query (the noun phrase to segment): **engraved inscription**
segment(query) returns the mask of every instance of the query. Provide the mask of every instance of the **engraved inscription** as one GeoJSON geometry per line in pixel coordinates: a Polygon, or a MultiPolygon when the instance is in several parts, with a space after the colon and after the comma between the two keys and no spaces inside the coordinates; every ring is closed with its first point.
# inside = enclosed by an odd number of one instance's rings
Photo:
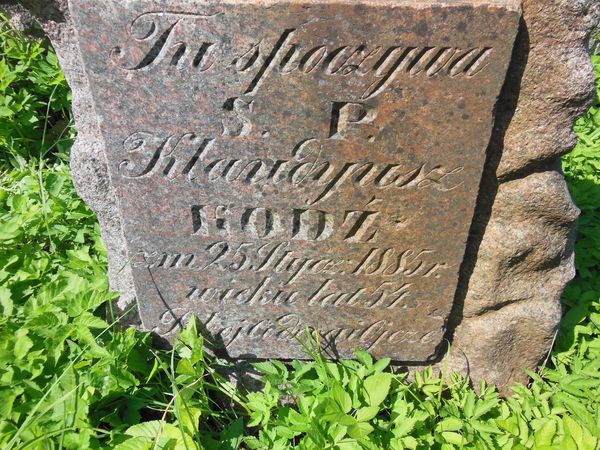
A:
{"type": "MultiPolygon", "coordinates": [[[[220,341],[223,347],[227,347],[235,343],[237,339],[249,338],[258,341],[272,337],[278,340],[288,340],[293,342],[297,337],[301,337],[307,330],[298,316],[293,314],[287,314],[271,320],[263,320],[256,322],[244,320],[231,326],[224,315],[219,313],[212,313],[205,325],[208,331],[220,341]]],[[[324,332],[308,326],[308,332],[315,337],[319,337],[326,343],[339,341],[339,339],[352,342],[355,347],[363,348],[370,352],[378,345],[384,342],[397,345],[402,343],[413,344],[424,344],[432,341],[436,333],[428,333],[419,337],[417,332],[390,329],[392,322],[385,320],[381,320],[371,323],[360,321],[357,327],[334,328],[324,332]]],[[[167,310],[161,317],[160,325],[153,330],[163,335],[184,324],[190,314],[185,312],[183,317],[177,318],[172,310],[167,310]]]]}
{"type": "Polygon", "coordinates": [[[198,28],[219,17],[219,13],[213,14],[187,14],[173,13],[144,13],[133,20],[129,27],[129,41],[111,49],[111,58],[126,71],[151,70],[162,66],[177,69],[186,64],[199,72],[218,71],[230,66],[239,72],[250,72],[254,75],[243,94],[255,94],[270,73],[274,72],[283,76],[298,73],[309,75],[318,73],[325,76],[364,77],[372,80],[359,98],[366,99],[374,97],[386,90],[401,73],[409,77],[422,76],[430,78],[435,76],[474,77],[486,68],[493,51],[492,47],[463,48],[438,46],[409,47],[400,45],[385,46],[365,43],[350,45],[341,41],[337,46],[324,45],[311,46],[302,43],[298,36],[300,30],[293,28],[284,29],[274,41],[260,39],[241,49],[233,49],[233,57],[221,52],[217,60],[214,54],[218,53],[219,43],[207,41],[199,43],[198,38],[191,39],[186,33],[185,23],[192,20],[198,28]],[[131,63],[122,61],[127,46],[142,45],[146,52],[139,62],[131,63]]]}
{"type": "Polygon", "coordinates": [[[376,242],[380,222],[383,218],[383,213],[376,211],[347,210],[338,213],[314,209],[302,209],[276,210],[259,207],[239,207],[223,205],[210,206],[206,205],[192,205],[191,212],[193,234],[207,236],[224,236],[245,235],[255,238],[271,238],[316,241],[320,241],[328,239],[351,242],[376,242]]]}
{"type": "Polygon", "coordinates": [[[431,361],[440,348],[452,307],[492,129],[494,109],[509,62],[520,15],[511,0],[444,2],[434,0],[374,2],[311,1],[277,2],[235,2],[70,0],[70,6],[103,140],[142,323],[170,342],[192,316],[197,317],[211,350],[235,358],[306,358],[299,340],[306,330],[319,337],[333,357],[351,357],[356,346],[371,351],[375,356],[416,363],[431,361]]]}
{"type": "Polygon", "coordinates": [[[308,205],[313,205],[329,197],[333,193],[349,185],[359,189],[374,188],[378,190],[431,189],[450,192],[463,184],[459,177],[465,167],[459,166],[447,168],[440,164],[397,162],[343,161],[326,159],[321,141],[313,138],[302,140],[290,150],[288,159],[210,158],[211,149],[216,145],[214,138],[199,138],[193,133],[163,137],[147,132],[136,132],[128,137],[122,145],[131,158],[118,162],[118,172],[127,179],[148,176],[164,176],[172,179],[183,177],[192,183],[201,184],[212,182],[253,185],[259,188],[266,185],[312,186],[317,188],[315,195],[304,202],[308,205]]]}
{"type": "Polygon", "coordinates": [[[140,259],[134,263],[138,267],[167,270],[183,269],[193,271],[204,271],[210,268],[223,271],[238,272],[242,271],[283,273],[291,275],[284,284],[291,284],[303,274],[318,275],[334,275],[351,274],[355,275],[399,277],[403,279],[418,277],[439,277],[439,271],[451,269],[447,263],[433,262],[435,251],[428,249],[421,250],[371,247],[365,250],[355,258],[345,259],[317,258],[308,258],[293,250],[289,241],[275,242],[263,244],[257,244],[253,242],[244,242],[235,245],[225,241],[216,241],[204,246],[205,253],[189,254],[139,251],[138,255],[140,259]]]}

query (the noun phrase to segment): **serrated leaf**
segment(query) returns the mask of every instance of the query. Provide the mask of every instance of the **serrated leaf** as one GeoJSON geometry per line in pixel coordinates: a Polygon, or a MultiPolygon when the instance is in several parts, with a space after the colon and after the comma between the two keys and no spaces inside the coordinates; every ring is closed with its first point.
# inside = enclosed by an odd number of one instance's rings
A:
{"type": "Polygon", "coordinates": [[[263,374],[267,375],[271,375],[275,376],[278,375],[278,371],[274,364],[272,362],[268,361],[264,361],[262,362],[252,363],[252,366],[257,370],[263,374]]]}
{"type": "Polygon", "coordinates": [[[537,446],[547,445],[551,445],[555,435],[556,435],[556,421],[549,419],[534,433],[534,440],[537,446]]]}
{"type": "Polygon", "coordinates": [[[440,433],[445,442],[456,445],[464,445],[465,441],[463,435],[460,434],[455,432],[447,431],[445,432],[440,433]]]}
{"type": "Polygon", "coordinates": [[[369,407],[364,407],[357,410],[356,413],[356,420],[360,422],[365,422],[370,420],[377,416],[377,415],[379,411],[379,407],[377,406],[367,406],[369,407]]]}
{"type": "Polygon", "coordinates": [[[234,450],[238,449],[241,443],[242,439],[244,435],[244,425],[243,418],[240,417],[231,423],[220,435],[221,446],[219,446],[219,450],[234,450]]]}
{"type": "Polygon", "coordinates": [[[373,360],[370,354],[367,352],[361,349],[355,349],[354,352],[355,355],[357,360],[362,363],[365,367],[370,368],[373,364],[373,360]]]}
{"type": "Polygon", "coordinates": [[[349,436],[357,440],[362,439],[369,435],[374,430],[373,426],[366,422],[357,422],[356,424],[349,426],[347,432],[349,436]]]}
{"type": "Polygon", "coordinates": [[[462,430],[463,426],[464,426],[463,422],[459,419],[452,417],[450,417],[445,419],[438,423],[437,427],[441,431],[457,431],[462,430]]]}
{"type": "Polygon", "coordinates": [[[364,382],[364,386],[366,393],[366,400],[368,405],[373,406],[379,406],[385,399],[389,392],[391,383],[392,375],[388,373],[379,373],[366,378],[364,382]]]}
{"type": "Polygon", "coordinates": [[[331,391],[332,398],[339,407],[341,412],[345,414],[349,412],[352,407],[352,400],[350,395],[346,392],[342,386],[336,383],[333,387],[331,391]]]}
{"type": "Polygon", "coordinates": [[[28,336],[28,329],[21,329],[17,331],[15,337],[14,350],[14,354],[17,359],[24,359],[29,351],[33,346],[33,342],[28,336]]]}
{"type": "Polygon", "coordinates": [[[386,369],[389,365],[392,359],[388,358],[383,358],[381,359],[380,359],[373,365],[372,370],[373,373],[379,373],[386,369]]]}
{"type": "Polygon", "coordinates": [[[418,420],[416,417],[411,417],[403,419],[399,422],[395,428],[393,428],[393,432],[394,436],[398,437],[402,437],[408,435],[414,428],[418,420]]]}
{"type": "Polygon", "coordinates": [[[143,422],[129,427],[125,432],[125,434],[133,437],[143,437],[155,440],[160,436],[175,439],[181,439],[181,433],[179,429],[173,425],[162,420],[155,420],[153,421],[143,422]]]}

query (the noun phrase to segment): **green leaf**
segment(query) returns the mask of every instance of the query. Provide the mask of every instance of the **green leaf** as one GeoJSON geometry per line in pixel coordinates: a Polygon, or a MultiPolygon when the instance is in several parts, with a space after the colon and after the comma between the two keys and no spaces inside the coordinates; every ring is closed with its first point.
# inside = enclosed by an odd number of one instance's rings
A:
{"type": "Polygon", "coordinates": [[[243,418],[240,417],[232,422],[226,429],[224,429],[220,436],[221,445],[219,446],[219,450],[236,450],[240,446],[244,433],[244,427],[243,418]]]}
{"type": "Polygon", "coordinates": [[[451,417],[450,417],[441,421],[438,425],[439,430],[442,431],[457,431],[462,430],[464,425],[463,423],[464,422],[459,419],[451,417]]]}
{"type": "Polygon", "coordinates": [[[252,363],[252,366],[256,369],[263,374],[268,375],[276,376],[278,375],[278,371],[274,364],[269,361],[265,361],[263,362],[252,363]]]}
{"type": "Polygon", "coordinates": [[[342,386],[336,383],[333,387],[331,393],[333,399],[339,407],[341,411],[345,414],[349,412],[352,407],[352,400],[350,395],[346,392],[342,386]]]}
{"type": "Polygon", "coordinates": [[[3,105],[0,105],[0,117],[10,117],[14,115],[14,111],[8,107],[3,105]]]}
{"type": "Polygon", "coordinates": [[[349,425],[347,432],[349,436],[355,439],[359,440],[364,438],[374,431],[374,427],[368,423],[364,422],[359,422],[355,424],[350,426],[349,425]]]}
{"type": "Polygon", "coordinates": [[[447,431],[448,432],[442,432],[441,435],[445,442],[456,445],[464,445],[464,439],[463,435],[459,434],[459,433],[447,431]]]}
{"type": "MultiPolygon", "coordinates": [[[[563,424],[566,436],[570,437],[579,450],[596,450],[597,439],[588,431],[569,416],[565,415],[563,418],[563,424]]],[[[568,445],[572,445],[569,442],[568,445]]]]}
{"type": "Polygon", "coordinates": [[[391,383],[392,375],[388,373],[379,373],[366,378],[364,382],[364,386],[366,393],[366,399],[369,406],[377,406],[383,402],[389,393],[391,383]]]}
{"type": "Polygon", "coordinates": [[[182,359],[177,362],[176,369],[176,373],[180,375],[183,375],[196,376],[197,372],[196,369],[189,359],[182,359]]]}
{"type": "Polygon", "coordinates": [[[543,422],[545,423],[534,433],[534,440],[537,446],[547,445],[551,445],[553,440],[556,433],[557,426],[555,420],[548,419],[543,422]]]}
{"type": "Polygon", "coordinates": [[[377,415],[379,411],[379,407],[377,406],[367,406],[369,407],[364,407],[357,410],[356,415],[356,420],[360,422],[365,422],[370,420],[377,416],[377,415]]]}
{"type": "Polygon", "coordinates": [[[382,358],[375,363],[372,368],[372,372],[375,373],[379,373],[386,369],[389,365],[392,359],[388,358],[382,358]]]}
{"type": "Polygon", "coordinates": [[[114,450],[151,450],[153,446],[153,441],[148,438],[144,437],[134,437],[128,439],[114,447],[114,450]]]}
{"type": "Polygon", "coordinates": [[[177,348],[180,356],[184,358],[189,358],[192,364],[196,364],[204,359],[204,338],[198,333],[197,324],[197,320],[195,316],[192,315],[184,330],[181,331],[177,343],[177,348]]]}
{"type": "Polygon", "coordinates": [[[13,306],[12,295],[11,290],[4,286],[0,286],[0,306],[2,306],[2,315],[5,317],[10,317],[13,312],[13,306]]]}
{"type": "MultiPolygon", "coordinates": [[[[178,412],[177,416],[178,422],[179,427],[182,428],[187,436],[194,436],[198,431],[199,422],[201,415],[201,410],[198,408],[187,404],[183,401],[183,397],[179,395],[176,401],[178,408],[178,412]]],[[[182,430],[178,430],[181,432],[182,430]]]]}
{"type": "Polygon", "coordinates": [[[362,363],[365,367],[370,368],[371,368],[373,364],[373,360],[370,354],[367,352],[361,349],[355,349],[354,352],[355,355],[357,360],[362,363]]]}
{"type": "Polygon", "coordinates": [[[402,437],[408,435],[415,427],[418,421],[417,417],[411,417],[409,418],[405,418],[399,421],[396,427],[392,429],[394,436],[398,437],[402,437]]]}
{"type": "Polygon", "coordinates": [[[17,359],[24,359],[29,351],[33,346],[33,342],[28,336],[29,329],[21,329],[17,330],[15,337],[14,354],[17,359]]]}
{"type": "Polygon", "coordinates": [[[15,219],[9,220],[3,223],[0,223],[0,241],[5,241],[13,239],[22,234],[21,225],[16,217],[15,219]]]}
{"type": "Polygon", "coordinates": [[[130,427],[126,430],[125,434],[134,437],[143,437],[155,440],[159,437],[163,437],[177,439],[181,439],[181,433],[179,429],[173,425],[162,420],[155,420],[153,421],[143,422],[130,427]]]}
{"type": "Polygon", "coordinates": [[[565,435],[562,442],[561,441],[560,449],[563,450],[580,450],[572,437],[568,435],[565,435]]]}

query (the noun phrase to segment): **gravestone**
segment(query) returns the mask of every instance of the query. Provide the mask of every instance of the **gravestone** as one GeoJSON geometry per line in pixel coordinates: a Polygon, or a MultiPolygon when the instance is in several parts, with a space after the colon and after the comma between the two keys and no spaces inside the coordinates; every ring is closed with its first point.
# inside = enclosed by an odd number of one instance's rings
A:
{"type": "Polygon", "coordinates": [[[481,2],[442,7],[436,2],[323,3],[222,3],[172,2],[166,11],[147,1],[126,2],[74,0],[72,13],[87,77],[107,150],[108,170],[115,188],[143,326],[170,340],[190,315],[195,314],[220,352],[233,357],[298,358],[307,356],[297,339],[307,326],[320,332],[324,344],[337,356],[349,357],[357,347],[401,361],[423,362],[434,357],[450,313],[493,122],[493,110],[507,70],[520,14],[514,3],[481,2]]]}
{"type": "MultiPolygon", "coordinates": [[[[540,0],[370,1],[229,2],[136,0],[59,0],[42,5],[23,0],[52,38],[72,88],[79,136],[72,154],[73,177],[80,194],[97,213],[109,252],[111,286],[122,294],[115,306],[122,312],[138,304],[128,319],[171,342],[192,314],[199,319],[216,352],[234,358],[305,358],[296,340],[308,327],[319,332],[329,355],[348,358],[357,347],[411,366],[439,362],[505,387],[524,378],[522,369],[534,367],[547,353],[560,320],[560,294],[573,273],[573,228],[577,215],[560,172],[558,157],[573,146],[572,121],[587,108],[593,94],[593,78],[586,49],[589,28],[597,24],[600,6],[593,1],[540,0]]],[[[15,17],[24,17],[24,10],[16,8],[15,17]]]]}

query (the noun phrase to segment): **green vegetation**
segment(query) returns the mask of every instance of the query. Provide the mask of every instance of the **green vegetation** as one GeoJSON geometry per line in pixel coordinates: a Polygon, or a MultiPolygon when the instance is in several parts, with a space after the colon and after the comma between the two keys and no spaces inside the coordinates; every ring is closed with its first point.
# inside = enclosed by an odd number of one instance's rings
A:
{"type": "MultiPolygon", "coordinates": [[[[501,399],[493,387],[481,384],[478,395],[458,374],[443,382],[427,369],[411,380],[387,370],[388,360],[373,361],[367,353],[358,350],[355,361],[328,362],[318,352],[318,343],[307,339],[306,346],[314,361],[285,364],[275,361],[256,364],[266,386],[262,392],[246,394],[237,391],[214,371],[217,361],[205,354],[193,320],[171,352],[153,348],[149,334],[118,329],[105,321],[105,306],[113,296],[107,289],[105,253],[95,218],[74,192],[68,169],[68,150],[74,134],[69,109],[69,92],[52,50],[37,42],[29,42],[2,23],[0,34],[0,449],[188,449],[388,449],[542,449],[593,450],[600,445],[600,133],[600,102],[575,125],[582,142],[563,162],[573,196],[583,212],[577,246],[578,276],[563,296],[568,311],[548,365],[532,376],[531,387],[515,386],[513,398],[501,399]]],[[[600,56],[594,60],[600,76],[600,56]]]]}

